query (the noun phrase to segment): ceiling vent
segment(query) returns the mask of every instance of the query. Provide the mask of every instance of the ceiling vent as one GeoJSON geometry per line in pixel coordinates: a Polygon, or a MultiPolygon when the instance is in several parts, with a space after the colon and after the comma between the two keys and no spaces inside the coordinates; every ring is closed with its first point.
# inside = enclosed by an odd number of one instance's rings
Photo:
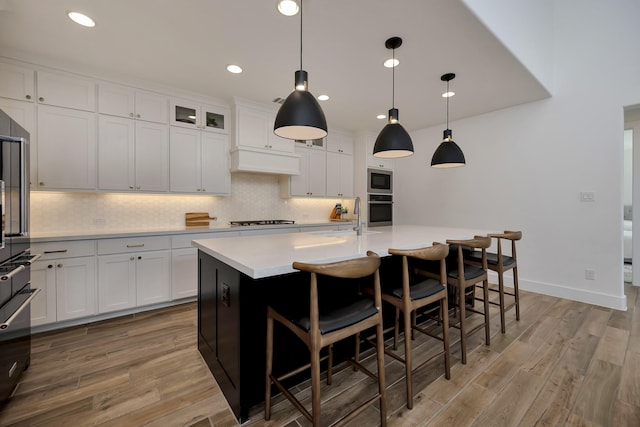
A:
{"type": "Polygon", "coordinates": [[[275,97],[277,98],[274,98],[272,102],[282,105],[285,101],[285,99],[280,97],[275,97]]]}

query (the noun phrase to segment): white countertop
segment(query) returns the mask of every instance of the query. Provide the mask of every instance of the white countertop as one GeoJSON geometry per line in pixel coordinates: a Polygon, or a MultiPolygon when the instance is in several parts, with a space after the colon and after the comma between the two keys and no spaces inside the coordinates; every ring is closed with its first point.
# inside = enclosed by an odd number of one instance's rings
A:
{"type": "Polygon", "coordinates": [[[381,256],[388,256],[387,248],[409,249],[430,246],[435,241],[444,243],[448,239],[465,239],[472,238],[476,235],[485,235],[491,231],[485,230],[422,226],[397,225],[366,230],[360,237],[349,231],[337,232],[324,231],[292,233],[194,240],[192,245],[254,279],[290,273],[296,271],[291,266],[294,261],[317,263],[329,262],[364,256],[369,249],[381,256]]]}

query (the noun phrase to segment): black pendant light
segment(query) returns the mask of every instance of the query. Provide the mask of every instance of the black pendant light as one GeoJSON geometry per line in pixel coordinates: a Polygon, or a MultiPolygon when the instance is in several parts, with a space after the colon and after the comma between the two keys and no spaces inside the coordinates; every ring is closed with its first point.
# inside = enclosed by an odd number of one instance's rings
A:
{"type": "Polygon", "coordinates": [[[443,141],[436,150],[432,158],[431,166],[435,168],[448,168],[464,166],[466,163],[464,155],[461,149],[452,139],[452,132],[449,128],[448,124],[449,114],[449,99],[451,96],[449,89],[449,81],[455,78],[455,73],[448,73],[441,76],[441,80],[447,82],[447,87],[446,96],[447,100],[446,121],[446,128],[443,133],[443,141]]]}
{"type": "Polygon", "coordinates": [[[300,1],[300,69],[295,72],[295,89],[286,99],[277,114],[274,125],[274,133],[279,136],[284,138],[296,140],[309,140],[322,138],[327,135],[327,124],[323,111],[315,97],[308,90],[308,77],[307,72],[302,69],[302,1],[300,1]]]}
{"type": "Polygon", "coordinates": [[[392,94],[392,108],[389,110],[388,123],[381,131],[378,136],[375,143],[373,153],[374,157],[385,158],[397,158],[409,156],[414,153],[413,145],[410,136],[398,121],[399,116],[398,109],[395,108],[395,49],[401,46],[403,40],[399,37],[392,37],[385,41],[385,47],[393,50],[392,77],[393,75],[392,94]]]}

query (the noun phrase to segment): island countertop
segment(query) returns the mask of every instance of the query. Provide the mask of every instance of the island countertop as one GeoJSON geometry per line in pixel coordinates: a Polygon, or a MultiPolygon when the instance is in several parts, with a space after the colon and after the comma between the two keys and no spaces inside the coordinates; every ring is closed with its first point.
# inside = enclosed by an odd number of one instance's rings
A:
{"type": "Polygon", "coordinates": [[[351,230],[307,232],[207,239],[194,240],[192,244],[199,249],[252,278],[257,279],[295,272],[291,265],[295,261],[319,263],[336,261],[364,256],[367,251],[372,251],[381,256],[388,256],[388,248],[410,249],[429,246],[434,242],[444,243],[447,239],[468,239],[478,235],[484,235],[493,231],[475,229],[406,225],[395,225],[365,230],[360,237],[351,230]]]}

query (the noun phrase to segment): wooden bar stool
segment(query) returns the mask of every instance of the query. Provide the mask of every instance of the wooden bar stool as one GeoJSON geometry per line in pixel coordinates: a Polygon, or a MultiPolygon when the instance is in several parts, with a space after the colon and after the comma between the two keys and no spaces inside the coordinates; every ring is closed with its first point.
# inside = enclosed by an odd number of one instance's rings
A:
{"type": "Polygon", "coordinates": [[[448,316],[447,280],[445,260],[449,252],[449,246],[435,242],[431,247],[410,250],[388,249],[389,254],[402,257],[402,279],[401,286],[395,289],[390,293],[382,292],[382,299],[395,307],[394,341],[392,349],[397,350],[397,344],[399,324],[399,311],[403,313],[405,357],[401,357],[389,349],[385,348],[386,353],[400,362],[405,364],[406,402],[408,410],[413,408],[413,394],[412,373],[444,356],[445,372],[445,378],[450,379],[449,321],[448,316]],[[411,345],[414,330],[443,341],[443,351],[434,355],[415,368],[411,367],[413,362],[411,345]],[[416,310],[436,302],[439,303],[439,316],[442,326],[442,338],[416,325],[415,316],[416,310]],[[411,260],[439,261],[439,273],[433,273],[425,269],[417,267],[410,269],[411,260]]]}
{"type": "MultiPolygon", "coordinates": [[[[271,306],[267,306],[267,331],[265,413],[265,420],[269,420],[271,411],[271,385],[274,384],[315,427],[321,426],[320,365],[320,350],[347,337],[356,335],[372,327],[376,328],[376,345],[378,372],[377,377],[355,360],[349,360],[355,367],[375,379],[378,385],[378,392],[352,411],[336,421],[333,425],[344,425],[379,400],[381,426],[386,426],[385,382],[384,369],[384,350],[379,269],[380,259],[374,252],[368,252],[366,257],[324,264],[293,263],[293,268],[310,274],[310,290],[309,311],[302,317],[295,316],[285,308],[276,310],[271,306]],[[310,364],[278,377],[274,376],[272,372],[274,319],[291,330],[310,350],[310,364]],[[322,312],[319,304],[318,287],[332,279],[358,279],[367,278],[373,276],[374,299],[362,295],[345,306],[333,308],[327,313],[322,312]],[[281,382],[306,368],[311,368],[312,398],[311,413],[301,403],[281,382]]],[[[335,295],[334,300],[339,300],[343,295],[335,295]]],[[[330,378],[331,361],[327,371],[330,378]]]]}
{"type": "Polygon", "coordinates": [[[460,329],[461,357],[462,364],[466,364],[466,340],[467,336],[480,329],[484,323],[486,345],[490,345],[490,332],[488,294],[488,282],[486,249],[491,245],[491,241],[490,237],[476,236],[472,239],[464,240],[446,240],[449,245],[456,245],[455,252],[456,260],[454,268],[449,269],[447,277],[447,284],[456,288],[457,296],[457,307],[459,311],[460,320],[459,325],[450,325],[460,329]],[[466,304],[466,295],[469,290],[475,292],[475,284],[482,282],[484,306],[484,310],[480,311],[471,306],[466,304]],[[466,329],[466,311],[482,314],[484,318],[483,324],[480,324],[468,331],[466,329]],[[481,266],[473,265],[466,258],[470,252],[462,248],[480,249],[479,252],[481,256],[481,266]]]}
{"type": "MultiPolygon", "coordinates": [[[[516,320],[520,321],[519,289],[516,250],[516,241],[521,240],[522,236],[522,231],[510,231],[506,230],[501,234],[489,234],[488,237],[493,238],[497,240],[497,252],[493,253],[487,252],[487,263],[488,269],[496,272],[498,276],[498,288],[490,287],[488,290],[499,293],[499,302],[497,303],[490,301],[490,304],[498,305],[500,310],[501,328],[502,333],[506,333],[505,320],[505,312],[509,310],[515,306],[516,320]],[[505,291],[504,282],[504,272],[513,269],[513,292],[509,292],[505,291]],[[502,243],[502,238],[511,241],[511,256],[503,254],[502,243]],[[514,296],[514,302],[508,306],[505,306],[505,295],[514,296]]],[[[479,251],[475,251],[467,256],[470,263],[477,265],[481,265],[482,261],[482,255],[479,251]]]]}

